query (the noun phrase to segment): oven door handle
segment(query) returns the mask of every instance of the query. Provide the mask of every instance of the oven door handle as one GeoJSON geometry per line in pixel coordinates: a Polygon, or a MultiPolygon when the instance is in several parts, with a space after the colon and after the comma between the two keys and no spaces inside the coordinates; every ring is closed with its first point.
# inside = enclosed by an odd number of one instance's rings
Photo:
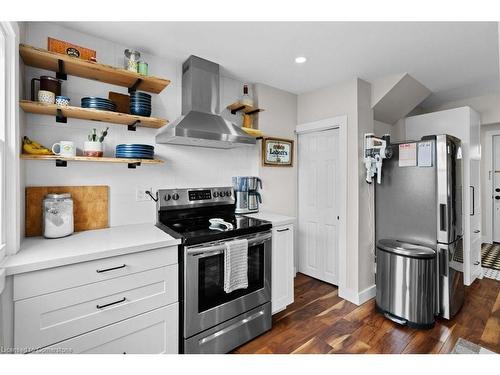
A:
{"type": "Polygon", "coordinates": [[[265,314],[265,310],[263,309],[259,311],[237,322],[236,322],[229,326],[214,333],[199,340],[198,344],[201,346],[215,339],[220,336],[228,333],[262,316],[265,314]]]}
{"type": "MultiPolygon", "coordinates": [[[[225,242],[221,243],[217,243],[209,246],[195,247],[187,249],[187,255],[199,255],[207,253],[211,253],[222,252],[226,247],[225,242]]],[[[256,246],[265,242],[272,238],[272,233],[270,232],[264,235],[248,238],[248,247],[256,246]]],[[[228,242],[230,241],[225,241],[228,242]]]]}

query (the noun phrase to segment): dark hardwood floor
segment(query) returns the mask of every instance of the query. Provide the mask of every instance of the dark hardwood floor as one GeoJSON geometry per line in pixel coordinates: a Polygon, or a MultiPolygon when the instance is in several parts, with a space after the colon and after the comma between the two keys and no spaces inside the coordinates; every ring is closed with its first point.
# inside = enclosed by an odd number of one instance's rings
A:
{"type": "Polygon", "coordinates": [[[500,354],[500,281],[485,279],[479,280],[466,289],[466,297],[464,305],[455,318],[451,320],[439,319],[434,328],[427,330],[418,330],[400,326],[388,320],[375,310],[374,298],[359,307],[338,297],[336,287],[299,273],[295,280],[295,302],[285,310],[273,316],[273,329],[236,349],[234,353],[254,353],[258,354],[271,353],[448,353],[452,351],[458,338],[463,338],[500,354]]]}

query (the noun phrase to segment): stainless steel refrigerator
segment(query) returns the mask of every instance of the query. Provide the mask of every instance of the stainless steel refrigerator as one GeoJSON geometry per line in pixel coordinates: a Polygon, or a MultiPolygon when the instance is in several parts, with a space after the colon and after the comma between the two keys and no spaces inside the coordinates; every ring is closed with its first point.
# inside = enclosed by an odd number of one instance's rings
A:
{"type": "Polygon", "coordinates": [[[463,272],[462,189],[462,161],[461,140],[448,135],[425,136],[419,141],[390,144],[391,157],[383,162],[381,185],[377,184],[375,190],[376,248],[377,273],[376,277],[377,291],[376,299],[378,308],[400,323],[414,323],[428,326],[433,324],[435,314],[450,319],[457,313],[463,303],[464,295],[463,272]]]}

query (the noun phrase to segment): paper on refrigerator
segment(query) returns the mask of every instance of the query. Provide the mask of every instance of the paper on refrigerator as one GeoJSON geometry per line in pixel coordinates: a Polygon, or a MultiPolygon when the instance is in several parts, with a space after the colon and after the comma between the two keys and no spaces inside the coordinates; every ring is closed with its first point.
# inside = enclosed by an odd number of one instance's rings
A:
{"type": "Polygon", "coordinates": [[[404,144],[400,144],[399,147],[399,167],[405,167],[416,166],[417,164],[417,154],[416,143],[406,143],[404,144]]]}

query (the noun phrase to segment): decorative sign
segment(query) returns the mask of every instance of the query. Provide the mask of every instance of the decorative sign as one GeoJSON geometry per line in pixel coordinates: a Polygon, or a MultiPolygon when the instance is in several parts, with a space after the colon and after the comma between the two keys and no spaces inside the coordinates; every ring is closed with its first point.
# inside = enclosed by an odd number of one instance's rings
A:
{"type": "Polygon", "coordinates": [[[262,143],[262,161],[264,166],[285,166],[289,167],[292,166],[293,158],[293,147],[294,141],[285,139],[266,137],[264,137],[262,143]]]}
{"type": "Polygon", "coordinates": [[[96,51],[67,42],[49,37],[48,40],[48,51],[55,52],[68,55],[69,56],[86,60],[96,59],[96,51]]]}

